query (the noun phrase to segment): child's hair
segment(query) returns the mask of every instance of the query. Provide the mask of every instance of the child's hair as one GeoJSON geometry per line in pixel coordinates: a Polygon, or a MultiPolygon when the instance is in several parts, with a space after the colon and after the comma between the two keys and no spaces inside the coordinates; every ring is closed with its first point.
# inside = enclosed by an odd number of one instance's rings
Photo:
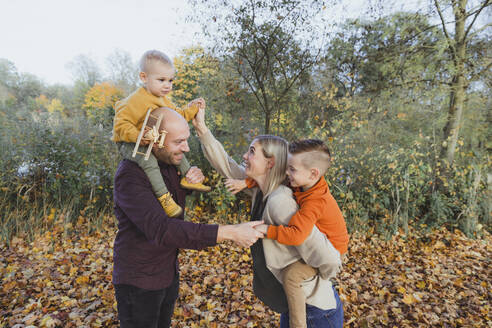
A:
{"type": "Polygon", "coordinates": [[[330,165],[331,161],[331,154],[329,149],[324,142],[318,139],[305,139],[295,141],[289,144],[289,153],[294,155],[299,154],[309,153],[309,156],[303,156],[302,160],[302,164],[307,168],[317,167],[323,176],[330,165]]]}
{"type": "Polygon", "coordinates": [[[263,196],[266,197],[284,182],[286,177],[288,146],[287,141],[281,137],[269,135],[260,135],[254,138],[262,147],[263,155],[267,158],[274,158],[274,164],[267,176],[266,191],[263,196]]]}
{"type": "Polygon", "coordinates": [[[158,50],[147,50],[142,56],[139,63],[139,67],[141,72],[147,72],[148,67],[148,63],[154,60],[156,61],[160,61],[161,63],[169,65],[169,66],[174,68],[172,60],[165,54],[162,52],[158,50]]]}

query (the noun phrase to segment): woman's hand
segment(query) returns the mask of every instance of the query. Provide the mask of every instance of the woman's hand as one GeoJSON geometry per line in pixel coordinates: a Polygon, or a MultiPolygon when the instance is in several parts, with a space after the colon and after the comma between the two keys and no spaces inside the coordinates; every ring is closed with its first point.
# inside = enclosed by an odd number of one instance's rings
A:
{"type": "Polygon", "coordinates": [[[201,108],[200,108],[197,113],[195,117],[193,118],[192,123],[194,127],[198,134],[198,135],[202,135],[206,133],[208,129],[205,122],[205,110],[201,108]]]}
{"type": "Polygon", "coordinates": [[[189,107],[196,104],[199,107],[197,108],[201,108],[205,109],[206,105],[205,101],[202,97],[192,100],[187,106],[189,107]]]}

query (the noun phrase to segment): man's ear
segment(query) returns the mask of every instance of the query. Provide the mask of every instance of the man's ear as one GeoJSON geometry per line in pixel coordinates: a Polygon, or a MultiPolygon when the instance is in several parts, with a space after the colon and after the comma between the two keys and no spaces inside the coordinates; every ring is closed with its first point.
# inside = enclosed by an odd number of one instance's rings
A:
{"type": "Polygon", "coordinates": [[[139,75],[139,77],[143,84],[144,82],[144,85],[147,81],[147,76],[145,72],[140,72],[139,75]]]}

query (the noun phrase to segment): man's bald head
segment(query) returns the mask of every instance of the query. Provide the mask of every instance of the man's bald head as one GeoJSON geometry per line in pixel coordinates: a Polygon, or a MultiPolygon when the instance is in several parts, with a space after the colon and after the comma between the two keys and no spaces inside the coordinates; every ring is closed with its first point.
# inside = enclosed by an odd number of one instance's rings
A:
{"type": "Polygon", "coordinates": [[[171,108],[165,107],[161,107],[153,110],[151,113],[153,117],[150,117],[148,121],[147,126],[152,127],[155,123],[157,121],[156,117],[163,114],[163,120],[162,118],[161,126],[159,130],[165,130],[169,132],[169,129],[173,129],[175,127],[183,127],[184,125],[189,126],[184,118],[184,117],[171,108]]]}
{"type": "Polygon", "coordinates": [[[157,159],[168,164],[179,165],[184,155],[184,153],[189,151],[187,140],[190,135],[189,127],[184,117],[172,109],[165,107],[154,109],[151,113],[153,117],[149,118],[148,126],[152,126],[156,121],[155,117],[163,115],[163,117],[159,131],[165,130],[167,132],[164,144],[164,148],[159,148],[155,144],[153,151],[157,159]]]}

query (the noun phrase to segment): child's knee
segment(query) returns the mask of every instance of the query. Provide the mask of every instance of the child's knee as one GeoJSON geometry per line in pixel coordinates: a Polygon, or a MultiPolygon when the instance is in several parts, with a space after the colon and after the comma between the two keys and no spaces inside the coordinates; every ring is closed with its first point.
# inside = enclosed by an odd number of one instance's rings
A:
{"type": "Polygon", "coordinates": [[[283,279],[285,283],[299,284],[306,279],[310,278],[316,274],[316,270],[306,264],[303,264],[299,262],[295,262],[284,269],[283,275],[283,279]]]}

